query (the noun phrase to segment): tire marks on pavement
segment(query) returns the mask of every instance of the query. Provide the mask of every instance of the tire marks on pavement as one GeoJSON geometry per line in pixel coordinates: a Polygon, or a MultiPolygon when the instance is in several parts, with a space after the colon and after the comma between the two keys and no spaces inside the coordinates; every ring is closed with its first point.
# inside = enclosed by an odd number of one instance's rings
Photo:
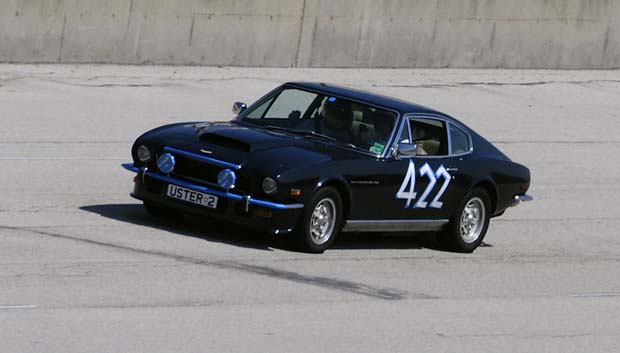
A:
{"type": "Polygon", "coordinates": [[[1,229],[20,231],[67,240],[143,255],[150,255],[196,265],[213,267],[224,270],[233,270],[306,285],[356,294],[377,299],[387,300],[416,299],[437,299],[434,297],[423,294],[410,294],[398,289],[376,287],[362,283],[328,277],[307,275],[266,266],[253,265],[235,261],[224,260],[220,261],[208,260],[153,250],[142,249],[129,246],[82,238],[38,229],[23,227],[0,226],[1,229]]]}

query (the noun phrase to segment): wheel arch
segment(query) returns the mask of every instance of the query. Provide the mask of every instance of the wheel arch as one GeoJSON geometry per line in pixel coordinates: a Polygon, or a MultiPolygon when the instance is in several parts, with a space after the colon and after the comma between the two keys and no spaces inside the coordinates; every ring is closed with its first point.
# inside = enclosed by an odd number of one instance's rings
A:
{"type": "Polygon", "coordinates": [[[491,201],[491,215],[494,215],[497,209],[498,201],[499,194],[496,185],[492,181],[488,180],[482,180],[475,184],[472,189],[480,188],[486,191],[491,201]]]}
{"type": "Polygon", "coordinates": [[[335,188],[341,197],[343,209],[342,222],[342,227],[346,222],[351,210],[351,191],[349,186],[345,179],[341,177],[332,177],[328,178],[324,178],[318,181],[314,188],[313,193],[322,188],[327,186],[335,188]]]}

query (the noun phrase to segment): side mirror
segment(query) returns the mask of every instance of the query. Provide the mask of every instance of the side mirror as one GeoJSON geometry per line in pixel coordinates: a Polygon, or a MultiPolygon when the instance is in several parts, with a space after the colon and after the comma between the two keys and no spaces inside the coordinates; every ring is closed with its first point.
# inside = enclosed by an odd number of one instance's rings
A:
{"type": "Polygon", "coordinates": [[[413,143],[414,144],[408,143],[400,143],[397,149],[396,158],[405,157],[415,156],[417,154],[418,146],[417,144],[413,143]]]}
{"type": "Polygon", "coordinates": [[[243,112],[247,107],[247,106],[245,103],[241,102],[235,102],[233,105],[232,112],[236,115],[237,115],[243,112]]]}

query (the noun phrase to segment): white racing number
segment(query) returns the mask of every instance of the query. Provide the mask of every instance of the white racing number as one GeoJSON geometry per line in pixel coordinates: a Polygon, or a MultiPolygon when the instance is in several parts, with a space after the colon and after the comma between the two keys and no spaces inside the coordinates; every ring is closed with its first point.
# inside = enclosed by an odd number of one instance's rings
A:
{"type": "Polygon", "coordinates": [[[440,208],[443,206],[443,202],[439,201],[439,199],[443,194],[447,188],[450,181],[452,177],[443,165],[439,165],[441,166],[435,171],[435,176],[437,180],[443,177],[444,181],[439,191],[436,195],[431,202],[430,207],[435,208],[440,208]]]}
{"type": "Polygon", "coordinates": [[[402,183],[400,188],[396,195],[397,199],[405,199],[407,200],[405,208],[410,207],[411,201],[416,198],[417,194],[414,190],[415,190],[416,175],[415,165],[412,160],[409,160],[409,164],[405,178],[402,183]]]}
{"type": "MultiPolygon", "coordinates": [[[[420,177],[427,176],[429,180],[428,184],[421,196],[414,204],[412,208],[425,208],[429,207],[434,208],[441,208],[444,202],[438,201],[446,190],[451,180],[451,176],[442,164],[436,171],[433,171],[429,164],[425,163],[419,170],[420,177]],[[428,196],[435,186],[437,182],[441,178],[445,179],[438,192],[429,204],[427,200],[428,196]]],[[[415,191],[416,173],[415,163],[410,158],[408,168],[404,179],[399,190],[396,194],[396,199],[406,199],[405,209],[411,207],[411,202],[416,199],[417,195],[415,191]]]]}

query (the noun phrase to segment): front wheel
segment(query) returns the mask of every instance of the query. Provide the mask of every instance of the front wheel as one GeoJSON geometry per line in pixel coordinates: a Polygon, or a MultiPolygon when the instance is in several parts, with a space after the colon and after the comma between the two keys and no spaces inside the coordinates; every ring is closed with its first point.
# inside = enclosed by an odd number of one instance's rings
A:
{"type": "Polygon", "coordinates": [[[336,237],[339,231],[342,220],[342,201],[340,195],[337,190],[331,187],[326,187],[317,191],[312,197],[306,206],[303,214],[297,226],[296,233],[297,241],[301,250],[313,253],[321,253],[329,247],[336,237]]]}
{"type": "Polygon", "coordinates": [[[485,190],[477,188],[466,195],[454,214],[447,227],[443,231],[438,234],[439,239],[442,244],[451,250],[468,253],[473,252],[482,242],[487,231],[490,219],[490,204],[491,206],[490,198],[485,190]]]}

